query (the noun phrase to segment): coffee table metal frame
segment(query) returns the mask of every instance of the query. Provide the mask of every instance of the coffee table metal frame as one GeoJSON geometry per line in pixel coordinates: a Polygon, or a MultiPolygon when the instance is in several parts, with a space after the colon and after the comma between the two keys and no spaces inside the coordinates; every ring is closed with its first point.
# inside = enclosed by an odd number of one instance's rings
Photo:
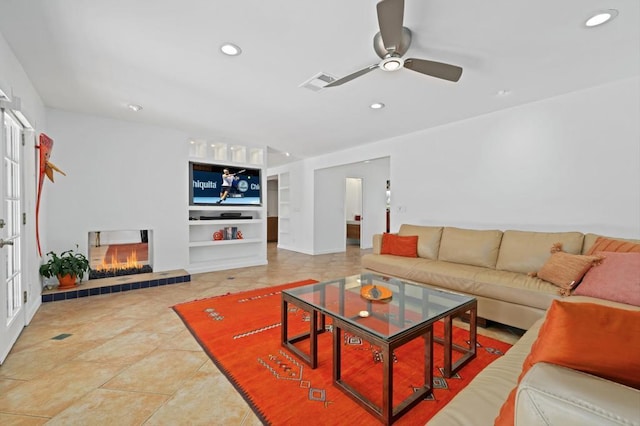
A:
{"type": "MultiPolygon", "coordinates": [[[[382,336],[370,331],[354,322],[355,317],[345,317],[343,296],[347,290],[344,286],[345,279],[303,286],[318,289],[320,293],[319,302],[313,303],[291,294],[286,290],[282,292],[282,312],[281,337],[282,345],[290,350],[313,368],[317,368],[317,336],[326,330],[326,316],[331,318],[333,325],[333,375],[334,385],[342,390],[364,408],[385,424],[391,424],[430,394],[433,389],[433,342],[442,343],[444,351],[444,364],[443,373],[445,377],[450,377],[476,356],[477,326],[477,301],[473,297],[444,312],[414,324],[406,330],[389,337],[382,336]],[[381,348],[383,367],[382,407],[378,406],[357,390],[342,380],[342,331],[356,335],[381,348]],[[424,384],[417,391],[393,408],[393,350],[419,337],[424,338],[424,384]],[[288,317],[289,303],[310,313],[310,331],[292,337],[288,337],[288,317]],[[453,318],[469,312],[469,348],[452,343],[453,318]],[[327,285],[337,284],[341,292],[339,313],[327,308],[325,290],[327,285]],[[433,335],[433,324],[440,320],[444,321],[444,337],[433,335]],[[310,353],[306,354],[294,344],[306,339],[310,339],[310,353]],[[460,351],[463,355],[452,364],[452,350],[460,351]]],[[[383,281],[391,280],[398,285],[398,291],[394,291],[394,297],[398,297],[402,313],[398,319],[399,324],[404,323],[405,297],[405,286],[413,286],[423,289],[427,287],[373,274],[362,274],[362,283],[373,278],[383,281]]],[[[451,293],[439,289],[431,288],[434,293],[451,293]]],[[[372,301],[365,301],[368,310],[372,311],[372,301]]],[[[298,287],[298,292],[304,288],[298,287]]]]}
{"type": "Polygon", "coordinates": [[[283,291],[281,294],[282,298],[281,307],[281,344],[295,354],[305,362],[314,370],[317,366],[317,335],[326,331],[326,322],[325,315],[320,312],[314,305],[307,303],[288,294],[283,291]],[[309,313],[310,317],[310,331],[307,333],[303,333],[290,337],[288,335],[288,316],[289,304],[295,305],[309,313]],[[294,344],[307,339],[310,339],[310,353],[306,354],[294,344]],[[317,323],[320,319],[320,324],[317,323]]]}

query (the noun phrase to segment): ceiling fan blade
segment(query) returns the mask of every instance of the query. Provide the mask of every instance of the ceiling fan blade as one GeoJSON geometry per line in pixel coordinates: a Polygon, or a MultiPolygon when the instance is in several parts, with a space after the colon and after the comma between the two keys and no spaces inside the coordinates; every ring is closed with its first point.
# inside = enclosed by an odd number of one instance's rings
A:
{"type": "Polygon", "coordinates": [[[383,43],[387,50],[397,50],[401,47],[403,24],[404,4],[404,0],[382,0],[377,5],[378,22],[383,43]]]}
{"type": "Polygon", "coordinates": [[[365,68],[353,73],[346,76],[338,79],[324,86],[324,88],[333,87],[341,85],[356,78],[368,73],[374,69],[378,68],[378,64],[374,64],[365,68]]]}
{"type": "Polygon", "coordinates": [[[457,82],[461,77],[463,69],[460,67],[448,64],[420,59],[409,58],[404,61],[404,67],[417,72],[434,77],[454,82],[457,82]]]}

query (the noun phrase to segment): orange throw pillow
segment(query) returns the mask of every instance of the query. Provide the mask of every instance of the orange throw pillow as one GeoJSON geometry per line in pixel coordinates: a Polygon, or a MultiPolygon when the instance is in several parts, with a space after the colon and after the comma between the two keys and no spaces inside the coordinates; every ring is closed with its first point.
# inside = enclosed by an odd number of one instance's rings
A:
{"type": "Polygon", "coordinates": [[[388,254],[407,257],[417,257],[417,250],[418,236],[400,236],[388,233],[384,233],[382,236],[381,250],[380,254],[388,254]]]}
{"type": "MultiPolygon", "coordinates": [[[[523,368],[518,380],[518,384],[535,363],[545,362],[570,368],[640,389],[640,364],[637,357],[640,352],[640,312],[591,303],[580,303],[564,302],[555,300],[550,307],[537,339],[532,346],[531,351],[523,363],[523,368]]],[[[495,421],[495,426],[514,425],[516,386],[509,395],[495,421]]]]}
{"type": "Polygon", "coordinates": [[[576,286],[591,267],[603,259],[599,256],[575,255],[559,251],[552,254],[551,256],[537,273],[537,277],[549,282],[561,288],[561,294],[565,295],[569,295],[569,291],[576,286]]]}
{"type": "Polygon", "coordinates": [[[588,251],[585,255],[591,255],[599,251],[614,252],[622,252],[627,253],[631,252],[636,253],[640,253],[640,244],[638,244],[626,241],[611,239],[603,237],[598,237],[592,247],[588,251]]]}

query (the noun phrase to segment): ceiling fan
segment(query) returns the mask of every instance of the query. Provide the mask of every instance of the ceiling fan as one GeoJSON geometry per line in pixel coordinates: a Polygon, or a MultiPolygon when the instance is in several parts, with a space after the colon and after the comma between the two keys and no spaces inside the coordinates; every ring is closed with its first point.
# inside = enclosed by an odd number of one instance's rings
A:
{"type": "Polygon", "coordinates": [[[365,68],[341,78],[335,80],[324,86],[325,88],[338,86],[379,68],[385,71],[397,71],[403,67],[426,75],[450,81],[456,82],[460,79],[463,69],[454,65],[421,59],[411,58],[401,58],[407,51],[411,42],[411,31],[403,26],[404,0],[382,0],[377,5],[377,12],[380,31],[374,37],[374,50],[382,60],[378,63],[370,65],[365,68]]]}

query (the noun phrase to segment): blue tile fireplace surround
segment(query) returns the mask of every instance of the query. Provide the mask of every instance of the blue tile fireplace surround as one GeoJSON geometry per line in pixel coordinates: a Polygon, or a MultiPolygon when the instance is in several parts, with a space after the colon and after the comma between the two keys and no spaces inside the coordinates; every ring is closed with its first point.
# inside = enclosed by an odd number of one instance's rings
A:
{"type": "Polygon", "coordinates": [[[80,283],[74,288],[63,290],[59,290],[56,288],[49,290],[43,290],[42,297],[42,303],[74,299],[84,297],[95,296],[141,289],[176,284],[183,283],[191,281],[191,275],[184,270],[176,270],[172,271],[159,272],[130,275],[84,281],[80,283]]]}

